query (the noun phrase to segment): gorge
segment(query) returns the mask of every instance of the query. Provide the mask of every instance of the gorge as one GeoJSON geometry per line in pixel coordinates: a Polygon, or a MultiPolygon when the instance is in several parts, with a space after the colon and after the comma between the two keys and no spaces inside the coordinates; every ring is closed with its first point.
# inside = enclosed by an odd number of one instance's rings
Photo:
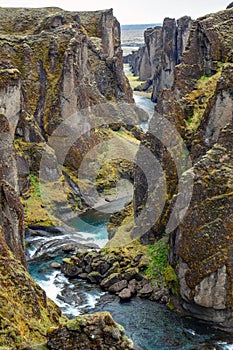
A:
{"type": "Polygon", "coordinates": [[[166,18],[162,27],[149,28],[145,33],[145,45],[126,59],[140,79],[146,82],[135,89],[152,92],[152,100],[157,104],[148,128],[141,128],[147,121],[149,115],[134,102],[132,89],[123,71],[123,61],[120,38],[120,26],[111,10],[91,12],[70,12],[55,8],[31,9],[14,9],[0,8],[0,105],[1,109],[0,170],[0,260],[0,349],[157,349],[231,349],[233,342],[233,272],[232,129],[233,97],[232,86],[233,8],[193,20],[186,16],[177,21],[166,18]],[[62,274],[49,265],[54,258],[75,293],[62,295],[73,302],[66,313],[73,318],[68,320],[27,272],[28,265],[31,273],[35,266],[40,275],[53,274],[59,279],[62,274]],[[102,224],[107,225],[108,237],[96,234],[91,238],[80,228],[71,227],[70,220],[88,215],[93,208],[103,214],[102,224]],[[89,291],[97,287],[94,309],[84,308],[90,315],[78,316],[77,303],[84,279],[96,285],[88,285],[89,291]],[[126,327],[126,334],[134,339],[134,345],[106,311],[110,312],[126,327]],[[159,329],[150,344],[143,342],[143,337],[151,337],[154,327],[159,329]],[[136,331],[125,315],[135,314],[136,331]],[[117,298],[127,299],[130,291],[131,302],[119,304],[117,298]],[[176,336],[172,336],[173,328],[167,326],[168,321],[176,325],[176,336]],[[159,314],[162,321],[156,326],[154,314],[159,314]],[[168,310],[162,304],[166,304],[180,316],[168,310]],[[105,292],[111,289],[115,295],[110,296],[105,292]],[[98,245],[107,242],[100,251],[98,245]],[[25,237],[28,245],[26,258],[25,237]]]}

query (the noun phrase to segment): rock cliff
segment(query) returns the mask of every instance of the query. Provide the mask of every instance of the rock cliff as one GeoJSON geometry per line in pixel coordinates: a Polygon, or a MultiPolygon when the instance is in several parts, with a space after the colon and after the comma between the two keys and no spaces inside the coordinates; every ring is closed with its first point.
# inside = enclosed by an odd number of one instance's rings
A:
{"type": "Polygon", "coordinates": [[[166,233],[170,233],[169,264],[174,268],[179,280],[178,298],[174,296],[175,305],[184,313],[228,331],[233,332],[232,294],[232,269],[233,265],[232,256],[233,231],[232,220],[233,203],[232,198],[232,119],[233,115],[232,72],[232,50],[233,36],[232,27],[233,9],[229,9],[200,18],[192,23],[180,63],[174,67],[173,82],[158,94],[156,113],[151,121],[150,128],[142,142],[159,161],[160,167],[155,168],[152,175],[151,166],[145,158],[142,146],[138,154],[138,163],[143,162],[142,171],[136,168],[135,199],[135,212],[137,216],[149,202],[150,198],[154,198],[153,210],[147,211],[148,215],[142,220],[141,215],[134,235],[141,235],[141,241],[147,243],[155,241],[166,233]],[[154,186],[148,190],[148,184],[143,171],[149,173],[154,182],[154,186]],[[161,185],[165,180],[166,188],[161,185]],[[149,221],[149,227],[144,234],[149,221]],[[161,214],[155,219],[157,213],[161,214]]]}
{"type": "Polygon", "coordinates": [[[20,103],[20,87],[21,89],[20,73],[15,69],[4,69],[0,71],[1,80],[0,87],[1,122],[0,125],[0,133],[1,137],[0,150],[1,155],[0,160],[0,224],[2,228],[6,243],[11,250],[15,252],[15,256],[25,265],[26,264],[24,246],[24,217],[22,204],[20,202],[18,194],[18,181],[16,161],[16,155],[13,144],[15,131],[19,117],[20,103]]]}
{"type": "MultiPolygon", "coordinates": [[[[68,324],[56,305],[46,297],[45,293],[33,280],[27,272],[25,252],[25,219],[27,224],[40,222],[49,225],[52,221],[42,200],[39,185],[39,174],[44,152],[46,156],[43,164],[46,176],[54,182],[49,189],[57,202],[65,203],[68,197],[75,194],[69,189],[67,196],[60,197],[61,184],[67,177],[70,181],[71,177],[64,171],[65,177],[59,170],[59,151],[62,147],[54,149],[48,141],[54,131],[72,115],[93,105],[118,102],[133,102],[131,90],[122,70],[122,56],[120,46],[120,27],[111,10],[87,13],[83,12],[73,13],[54,8],[38,9],[12,9],[0,8],[0,170],[0,345],[0,349],[29,349],[40,343],[42,348],[47,348],[47,333],[49,328],[58,327],[62,332],[49,335],[49,348],[60,348],[64,333],[68,338],[81,338],[79,326],[81,321],[81,328],[86,325],[86,336],[82,340],[82,346],[86,349],[93,348],[93,340],[88,338],[89,327],[86,323],[90,323],[92,317],[91,331],[96,328],[97,342],[107,348],[117,343],[117,348],[133,349],[132,343],[125,337],[123,329],[114,323],[110,315],[100,314],[90,317],[90,321],[84,318],[68,324]]],[[[72,149],[78,160],[84,149],[88,150],[96,141],[106,139],[113,130],[102,133],[98,130],[91,131],[92,134],[80,141],[81,147],[77,143],[72,149]]],[[[69,171],[73,164],[67,160],[66,165],[69,171]]],[[[102,109],[102,116],[110,111],[102,109]]],[[[69,156],[75,164],[74,156],[69,156]]]]}
{"type": "Polygon", "coordinates": [[[31,344],[45,340],[47,329],[50,326],[54,326],[58,325],[61,314],[57,306],[48,300],[44,292],[33,280],[29,275],[26,269],[26,264],[24,236],[24,212],[19,196],[18,179],[16,157],[16,153],[13,145],[15,132],[19,117],[21,98],[21,79],[19,71],[15,69],[2,69],[0,72],[1,79],[0,86],[0,102],[1,106],[0,123],[0,220],[0,258],[1,262],[0,275],[0,327],[1,331],[0,340],[1,347],[5,349],[20,348],[24,345],[31,344]]]}
{"type": "Polygon", "coordinates": [[[123,73],[122,52],[120,45],[120,26],[113,14],[112,10],[99,11],[86,13],[82,12],[69,12],[56,8],[32,9],[14,9],[0,8],[0,23],[0,64],[3,69],[12,70],[12,75],[19,72],[21,79],[21,85],[18,91],[20,98],[16,107],[19,118],[16,128],[14,140],[17,153],[17,163],[19,175],[19,191],[24,200],[25,214],[26,223],[38,224],[43,223],[47,224],[58,223],[43,203],[38,193],[39,179],[41,162],[45,153],[46,181],[51,179],[51,185],[58,189],[50,189],[56,196],[57,213],[63,206],[66,211],[68,197],[72,208],[79,209],[86,205],[84,200],[80,199],[80,192],[77,177],[77,170],[84,157],[95,145],[112,137],[111,131],[106,130],[106,125],[116,123],[119,129],[122,124],[119,116],[117,103],[133,103],[132,93],[128,82],[123,73]],[[68,189],[65,195],[61,195],[61,188],[65,182],[68,189]],[[74,120],[78,126],[75,132],[73,127],[74,120]],[[66,166],[62,175],[61,170],[62,165],[66,166]],[[101,124],[105,130],[99,131],[101,124]],[[94,108],[99,105],[99,110],[94,108]]]}
{"type": "Polygon", "coordinates": [[[156,102],[160,93],[165,89],[168,89],[172,87],[174,80],[174,69],[177,64],[180,63],[181,58],[186,46],[189,32],[192,21],[190,17],[185,16],[176,21],[175,19],[165,18],[162,27],[158,26],[154,28],[150,28],[146,30],[144,35],[145,45],[137,51],[132,54],[125,60],[130,64],[135,75],[139,76],[140,80],[146,81],[146,84],[139,88],[145,90],[152,89],[152,100],[156,102]]]}

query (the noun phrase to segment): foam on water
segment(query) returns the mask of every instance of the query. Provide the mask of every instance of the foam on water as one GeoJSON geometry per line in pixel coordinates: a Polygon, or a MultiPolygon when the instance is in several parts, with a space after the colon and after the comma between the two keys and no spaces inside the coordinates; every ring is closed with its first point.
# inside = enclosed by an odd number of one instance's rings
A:
{"type": "Polygon", "coordinates": [[[226,343],[228,342],[218,342],[218,346],[219,344],[221,346],[222,344],[222,350],[233,350],[233,343],[231,344],[226,343]]]}

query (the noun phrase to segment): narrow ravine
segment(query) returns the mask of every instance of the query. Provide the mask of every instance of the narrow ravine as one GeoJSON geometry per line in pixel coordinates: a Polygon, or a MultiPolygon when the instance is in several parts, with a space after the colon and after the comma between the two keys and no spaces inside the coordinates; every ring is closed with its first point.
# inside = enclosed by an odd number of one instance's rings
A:
{"type": "MultiPolygon", "coordinates": [[[[231,339],[224,333],[219,332],[190,320],[182,319],[163,305],[147,300],[136,298],[128,303],[119,303],[118,297],[107,294],[97,287],[79,279],[68,279],[59,271],[59,264],[66,255],[65,251],[61,254],[56,254],[56,245],[54,239],[68,244],[79,240],[88,244],[96,244],[100,247],[104,246],[108,240],[107,225],[109,216],[95,210],[91,210],[80,217],[72,219],[69,223],[75,230],[64,234],[60,233],[55,239],[53,234],[44,234],[39,237],[37,236],[28,240],[28,245],[29,271],[38,284],[46,291],[47,296],[54,300],[59,306],[64,314],[71,318],[84,313],[93,313],[97,311],[110,311],[116,321],[124,326],[127,334],[134,342],[137,350],[202,350],[233,350],[233,345],[231,339]]],[[[140,94],[135,93],[134,96],[136,104],[147,112],[150,120],[153,114],[154,105],[148,98],[140,94]]],[[[145,132],[148,128],[148,122],[141,125],[145,132]]]]}

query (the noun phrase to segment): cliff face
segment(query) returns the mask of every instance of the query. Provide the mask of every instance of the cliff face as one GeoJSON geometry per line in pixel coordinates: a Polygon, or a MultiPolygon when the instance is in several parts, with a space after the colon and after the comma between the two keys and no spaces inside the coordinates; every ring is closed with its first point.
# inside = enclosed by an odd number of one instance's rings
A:
{"type": "Polygon", "coordinates": [[[20,103],[20,88],[21,88],[19,71],[15,69],[9,70],[5,69],[0,71],[1,80],[0,85],[0,97],[1,113],[0,117],[1,121],[0,126],[0,133],[1,137],[0,148],[1,155],[0,160],[0,224],[2,227],[6,243],[11,250],[15,252],[15,256],[25,265],[24,240],[23,208],[18,196],[18,182],[16,160],[16,156],[13,144],[15,131],[19,117],[20,103]]]}
{"type": "Polygon", "coordinates": [[[72,206],[80,208],[83,204],[78,192],[71,185],[70,176],[78,189],[77,170],[85,154],[94,147],[97,143],[107,139],[109,135],[107,131],[100,133],[95,125],[108,124],[109,120],[120,124],[117,109],[113,106],[119,102],[133,103],[132,92],[123,73],[122,52],[120,46],[120,25],[113,15],[112,10],[92,12],[69,12],[56,8],[34,9],[8,9],[0,8],[0,23],[0,64],[3,69],[19,70],[21,78],[21,85],[19,90],[20,98],[17,112],[19,117],[15,134],[15,144],[17,152],[17,164],[19,176],[19,191],[24,200],[26,223],[43,223],[52,224],[51,218],[36,192],[38,185],[41,160],[45,151],[47,156],[47,171],[57,184],[56,196],[53,190],[58,206],[67,206],[67,197],[72,201],[72,206]],[[69,124],[72,117],[78,125],[83,125],[79,129],[80,137],[75,138],[73,127],[69,124]],[[61,196],[61,187],[64,180],[67,184],[68,188],[67,196],[61,196]],[[53,137],[51,142],[51,134],[60,127],[61,132],[57,138],[53,137]],[[64,176],[58,172],[58,167],[65,165],[64,176]],[[101,105],[99,112],[93,111],[97,105],[101,105]],[[85,123],[89,126],[89,130],[85,130],[85,123]],[[111,112],[107,104],[112,106],[111,112]],[[64,156],[64,149],[68,151],[64,156]],[[85,119],[87,113],[89,118],[85,119]],[[116,114],[116,118],[111,117],[116,114]]]}
{"type": "Polygon", "coordinates": [[[156,102],[159,94],[165,89],[169,89],[172,87],[174,80],[174,68],[180,61],[186,45],[190,28],[192,21],[190,17],[182,17],[176,23],[176,19],[165,18],[162,27],[150,28],[146,30],[144,35],[145,41],[145,45],[127,58],[133,70],[134,74],[139,76],[140,80],[147,81],[145,85],[145,89],[152,88],[152,100],[156,102]]]}
{"type": "MultiPolygon", "coordinates": [[[[47,141],[56,128],[79,110],[109,101],[113,103],[118,101],[132,102],[132,93],[122,71],[122,58],[120,46],[120,31],[119,24],[110,10],[86,13],[69,13],[56,8],[36,9],[8,9],[0,8],[0,165],[0,331],[0,347],[6,349],[17,349],[28,348],[36,344],[46,341],[47,330],[51,327],[60,327],[66,320],[61,318],[61,312],[53,302],[47,299],[45,293],[28,274],[26,267],[24,227],[24,211],[27,220],[26,224],[40,221],[46,224],[52,224],[40,197],[38,178],[44,151],[47,155],[43,164],[48,178],[55,180],[49,189],[57,202],[67,202],[67,196],[61,196],[63,176],[59,173],[57,158],[60,148],[53,149],[47,141]]],[[[95,129],[85,138],[73,147],[77,160],[81,157],[83,150],[87,150],[102,138],[107,137],[104,133],[99,136],[95,129]]],[[[133,348],[132,343],[125,338],[123,330],[116,325],[111,318],[106,316],[106,327],[111,327],[113,334],[115,328],[119,335],[118,343],[120,348],[133,348]]],[[[50,336],[51,348],[61,341],[61,335],[50,336]]],[[[104,316],[100,314],[94,317],[95,328],[104,316]]],[[[115,342],[115,338],[108,334],[108,344],[115,342]]],[[[90,344],[84,339],[84,349],[91,348],[90,344]]],[[[72,168],[73,164],[67,160],[67,167],[72,168]]],[[[75,165],[75,158],[70,155],[71,159],[75,165]]],[[[68,337],[71,328],[67,326],[68,337]]],[[[72,335],[78,330],[72,328],[72,335]]],[[[98,337],[104,336],[104,330],[98,337]]],[[[58,140],[62,145],[62,138],[58,140]]]]}
{"type": "Polygon", "coordinates": [[[233,292],[232,281],[232,244],[233,240],[232,219],[233,204],[232,197],[232,119],[233,115],[232,70],[232,21],[233,9],[224,11],[198,19],[192,25],[186,47],[181,59],[181,63],[174,68],[173,83],[170,89],[163,90],[158,96],[157,110],[151,122],[149,131],[142,142],[159,161],[161,168],[157,167],[152,173],[151,166],[145,158],[142,147],[138,154],[138,164],[144,160],[142,171],[136,168],[135,209],[136,215],[140,214],[151,198],[154,198],[153,208],[143,220],[139,221],[134,235],[142,235],[141,240],[145,243],[153,242],[168,232],[170,236],[169,262],[175,270],[179,280],[179,299],[174,297],[175,303],[183,312],[208,322],[218,327],[233,332],[232,296],[233,292]],[[146,170],[155,185],[148,190],[148,185],[144,174],[146,170]],[[147,222],[151,223],[144,235],[147,222]],[[161,185],[165,180],[166,188],[161,185]]]}
{"type": "Polygon", "coordinates": [[[1,65],[8,67],[15,67],[20,70],[22,77],[22,111],[18,133],[23,136],[24,141],[40,141],[42,137],[47,138],[61,122],[80,109],[111,99],[122,99],[126,101],[132,101],[131,93],[127,82],[122,73],[122,62],[120,44],[120,31],[119,24],[112,14],[112,10],[92,13],[70,13],[54,8],[45,9],[1,9],[0,13],[1,23],[0,29],[1,37],[1,65]],[[36,135],[35,124],[39,127],[36,135]]]}
{"type": "Polygon", "coordinates": [[[45,339],[47,328],[51,325],[56,326],[59,322],[61,314],[57,306],[47,299],[44,292],[32,279],[25,268],[26,264],[24,240],[24,216],[23,207],[19,199],[18,178],[17,170],[16,155],[13,144],[15,131],[18,122],[21,100],[21,80],[19,71],[15,69],[2,69],[0,72],[1,79],[0,86],[0,101],[1,105],[0,126],[0,238],[0,327],[1,331],[0,340],[0,345],[7,349],[13,347],[19,349],[22,345],[37,343],[45,339]]]}

